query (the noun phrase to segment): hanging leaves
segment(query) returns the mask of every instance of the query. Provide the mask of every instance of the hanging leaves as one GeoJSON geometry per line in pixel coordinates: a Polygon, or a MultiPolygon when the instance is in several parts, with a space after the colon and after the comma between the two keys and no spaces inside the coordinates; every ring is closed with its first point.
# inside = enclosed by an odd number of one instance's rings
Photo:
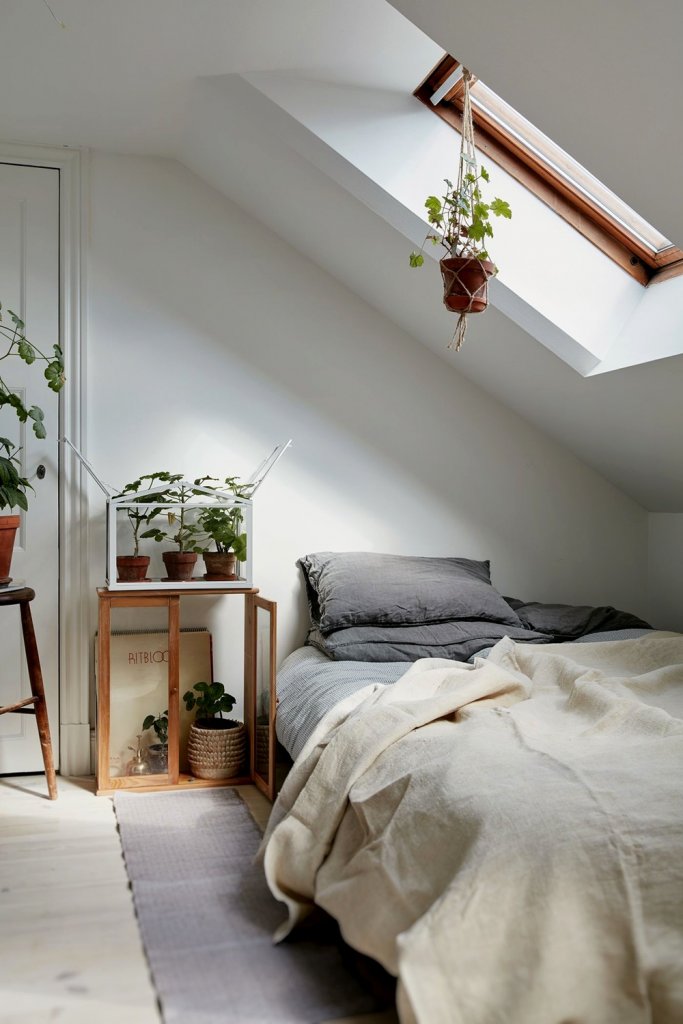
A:
{"type": "MultiPolygon", "coordinates": [[[[26,338],[24,321],[14,312],[8,308],[5,312],[7,317],[13,326],[9,326],[3,319],[3,308],[0,302],[0,343],[3,339],[8,344],[4,354],[0,355],[0,361],[15,355],[29,366],[38,361],[44,361],[46,365],[44,376],[50,389],[57,394],[61,390],[65,382],[63,353],[59,345],[55,344],[51,355],[46,355],[38,349],[36,345],[26,338]]],[[[46,437],[43,411],[35,405],[28,409],[17,395],[9,387],[0,375],[0,407],[7,406],[13,409],[19,420],[23,423],[30,419],[35,436],[40,439],[46,437]]]]}

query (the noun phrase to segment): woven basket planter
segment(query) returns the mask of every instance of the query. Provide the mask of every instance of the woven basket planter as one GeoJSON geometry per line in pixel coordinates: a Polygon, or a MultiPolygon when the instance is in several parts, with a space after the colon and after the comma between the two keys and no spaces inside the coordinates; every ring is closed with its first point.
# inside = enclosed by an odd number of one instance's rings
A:
{"type": "Polygon", "coordinates": [[[204,719],[190,725],[187,752],[188,761],[193,777],[204,779],[227,779],[243,773],[246,756],[247,742],[247,731],[244,723],[226,719],[204,719]]]}

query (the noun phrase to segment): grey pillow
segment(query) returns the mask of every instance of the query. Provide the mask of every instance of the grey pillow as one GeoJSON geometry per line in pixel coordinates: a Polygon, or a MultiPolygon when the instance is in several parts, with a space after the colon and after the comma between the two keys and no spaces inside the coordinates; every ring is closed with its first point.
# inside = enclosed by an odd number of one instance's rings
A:
{"type": "Polygon", "coordinates": [[[466,559],[391,555],[366,552],[319,552],[304,556],[298,562],[304,574],[312,622],[324,636],[337,629],[360,625],[416,625],[454,620],[483,620],[521,627],[521,623],[515,612],[491,585],[489,562],[466,559]]]}
{"type": "Polygon", "coordinates": [[[324,636],[315,626],[310,630],[306,642],[334,660],[368,662],[411,662],[423,658],[442,658],[458,661],[466,661],[483,649],[490,649],[505,635],[516,641],[527,643],[549,643],[553,637],[524,628],[486,621],[462,620],[408,626],[357,626],[341,629],[324,636]]]}

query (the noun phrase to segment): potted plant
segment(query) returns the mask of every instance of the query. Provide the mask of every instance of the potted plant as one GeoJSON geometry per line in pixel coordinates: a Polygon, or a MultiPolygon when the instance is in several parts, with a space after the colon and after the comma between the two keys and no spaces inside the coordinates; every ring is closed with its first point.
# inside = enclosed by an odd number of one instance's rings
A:
{"type": "Polygon", "coordinates": [[[199,681],[183,697],[187,711],[195,710],[195,720],[190,727],[187,752],[191,772],[195,777],[205,779],[223,779],[237,776],[243,771],[246,752],[246,728],[244,723],[222,717],[224,712],[230,712],[235,704],[235,698],[226,693],[222,683],[199,681]]]}
{"type": "MultiPolygon", "coordinates": [[[[429,232],[424,240],[443,245],[448,255],[439,260],[444,284],[444,303],[449,310],[455,312],[482,312],[488,304],[487,289],[488,279],[498,271],[485,248],[485,239],[493,236],[493,228],[490,219],[491,215],[510,219],[512,214],[508,202],[496,197],[489,204],[483,200],[480,183],[491,180],[485,166],[468,170],[458,187],[445,178],[446,189],[443,197],[429,196],[425,201],[429,222],[438,228],[438,234],[429,232]]],[[[424,258],[421,251],[411,253],[410,265],[415,268],[424,264],[424,258]]]]}
{"type": "MultiPolygon", "coordinates": [[[[16,508],[27,510],[28,506],[26,491],[33,488],[27,479],[20,475],[19,449],[8,438],[0,437],[0,511],[16,508]]],[[[20,515],[15,514],[0,515],[0,588],[8,586],[11,581],[10,571],[15,535],[21,521],[20,515]]]]}
{"type": "Polygon", "coordinates": [[[498,272],[486,248],[486,240],[493,237],[492,215],[510,220],[512,213],[508,202],[498,197],[489,202],[485,200],[481,187],[482,183],[491,181],[487,169],[476,161],[469,94],[470,71],[463,69],[464,95],[463,130],[457,184],[445,178],[446,189],[441,198],[430,194],[425,201],[429,222],[437,230],[428,232],[420,250],[411,252],[409,259],[411,268],[424,265],[423,251],[427,241],[443,246],[447,253],[440,261],[444,290],[443,300],[447,309],[460,314],[454,340],[455,348],[459,349],[464,339],[467,314],[485,311],[488,304],[488,280],[498,272]]]}
{"type": "MultiPolygon", "coordinates": [[[[0,355],[0,362],[14,355],[29,365],[41,360],[47,364],[44,373],[49,388],[58,393],[64,384],[64,368],[62,352],[59,345],[53,345],[53,356],[46,356],[25,337],[25,323],[12,310],[5,310],[12,326],[8,326],[3,320],[3,308],[0,302],[0,342],[8,344],[4,354],[0,355]]],[[[6,438],[0,438],[0,452],[5,452],[0,457],[0,510],[18,508],[27,511],[28,505],[26,490],[32,488],[26,479],[21,477],[17,468],[19,448],[6,438]]],[[[14,392],[0,375],[0,412],[4,406],[13,411],[22,424],[30,420],[35,436],[40,439],[45,438],[44,413],[39,406],[26,407],[18,394],[14,392]]],[[[0,515],[0,587],[9,585],[12,553],[16,531],[20,523],[20,516],[15,514],[0,515]]]]}
{"type": "MultiPolygon", "coordinates": [[[[198,524],[203,532],[215,545],[215,551],[204,549],[202,553],[207,571],[203,577],[207,580],[236,580],[236,561],[245,561],[247,554],[247,534],[240,531],[243,520],[243,513],[239,506],[226,507],[212,506],[201,511],[198,516],[198,524]]],[[[235,478],[227,478],[225,482],[239,497],[243,493],[238,486],[235,478]]],[[[200,482],[203,484],[213,478],[205,478],[200,482]]]]}
{"type": "Polygon", "coordinates": [[[193,520],[185,504],[195,496],[205,494],[202,490],[184,481],[181,474],[160,473],[158,479],[170,485],[165,491],[154,498],[159,504],[176,503],[181,507],[179,512],[166,510],[170,531],[153,528],[141,534],[141,538],[151,538],[158,542],[171,540],[178,546],[176,551],[162,551],[168,581],[191,581],[198,555],[203,549],[199,541],[202,532],[196,521],[193,520]]]}
{"type": "Polygon", "coordinates": [[[152,729],[158,740],[149,744],[147,750],[148,761],[152,771],[161,773],[168,771],[168,709],[156,716],[152,714],[146,715],[142,726],[143,732],[152,729]]]}
{"type": "Polygon", "coordinates": [[[125,485],[120,496],[131,495],[131,501],[136,503],[135,507],[127,508],[126,513],[133,532],[133,555],[116,555],[118,582],[140,582],[146,580],[151,557],[139,554],[139,546],[141,537],[140,530],[158,516],[162,510],[158,507],[148,508],[151,503],[155,505],[164,500],[165,491],[156,491],[152,494],[147,493],[158,483],[164,482],[170,477],[166,471],[142,475],[139,479],[125,485]],[[142,488],[144,493],[135,498],[142,488]]]}

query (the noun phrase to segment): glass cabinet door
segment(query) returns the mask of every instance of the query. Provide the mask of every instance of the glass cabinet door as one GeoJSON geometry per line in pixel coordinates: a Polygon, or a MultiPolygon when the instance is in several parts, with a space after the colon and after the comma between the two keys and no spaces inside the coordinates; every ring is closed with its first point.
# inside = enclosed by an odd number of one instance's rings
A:
{"type": "Polygon", "coordinates": [[[275,682],[276,638],[276,603],[254,595],[252,609],[253,679],[251,719],[251,745],[254,782],[271,801],[275,798],[275,719],[276,705],[275,682]]]}

